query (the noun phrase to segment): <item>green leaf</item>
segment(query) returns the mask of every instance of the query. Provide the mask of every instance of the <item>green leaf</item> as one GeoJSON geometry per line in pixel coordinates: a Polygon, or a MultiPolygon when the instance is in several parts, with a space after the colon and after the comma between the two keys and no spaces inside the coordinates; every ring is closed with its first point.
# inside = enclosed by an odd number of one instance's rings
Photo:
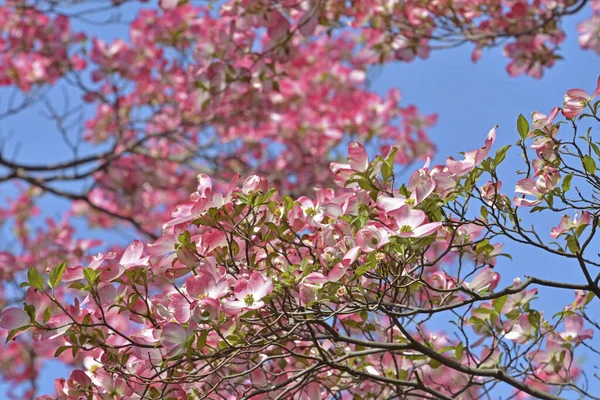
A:
{"type": "Polygon", "coordinates": [[[596,164],[593,158],[588,155],[584,155],[583,160],[583,164],[586,172],[590,174],[595,175],[596,169],[597,169],[596,164]]]}
{"type": "Polygon", "coordinates": [[[505,158],[507,153],[511,146],[510,145],[506,145],[499,149],[496,153],[494,160],[495,165],[498,166],[505,158]]]}
{"type": "Polygon", "coordinates": [[[30,285],[38,289],[43,290],[44,288],[44,280],[42,274],[36,269],[32,267],[28,271],[27,275],[28,279],[30,285]]]}
{"type": "Polygon", "coordinates": [[[83,274],[86,279],[90,285],[94,285],[96,282],[100,274],[99,272],[91,268],[86,268],[83,270],[83,274]]]}
{"type": "Polygon", "coordinates": [[[507,295],[506,295],[499,298],[493,300],[493,306],[497,313],[500,314],[502,309],[507,301],[509,296],[507,295]]]}
{"type": "Polygon", "coordinates": [[[56,288],[60,283],[66,268],[66,264],[67,263],[63,262],[54,267],[51,271],[49,275],[48,284],[52,289],[56,288]]]}
{"type": "Polygon", "coordinates": [[[569,235],[568,235],[566,239],[567,241],[567,246],[571,253],[576,254],[579,250],[579,245],[577,241],[573,236],[569,235]]]}
{"type": "Polygon", "coordinates": [[[33,321],[35,321],[35,313],[36,311],[35,306],[34,306],[30,304],[25,304],[24,306],[24,310],[28,315],[31,319],[33,321]]]}
{"type": "Polygon", "coordinates": [[[59,346],[55,352],[54,355],[55,358],[60,356],[62,353],[72,347],[70,346],[59,346]]]}
{"type": "Polygon", "coordinates": [[[518,309],[514,309],[512,310],[506,314],[504,315],[511,320],[515,320],[521,316],[521,311],[518,309]]]}
{"type": "Polygon", "coordinates": [[[523,140],[525,140],[529,132],[530,127],[528,122],[526,118],[521,114],[520,114],[517,121],[517,130],[520,136],[523,140]]]}
{"type": "Polygon", "coordinates": [[[374,270],[377,264],[377,260],[373,258],[369,260],[364,264],[360,266],[359,266],[355,272],[355,276],[358,277],[362,276],[364,274],[369,271],[374,270]]]}
{"type": "Polygon", "coordinates": [[[567,192],[571,188],[571,184],[573,176],[573,174],[569,174],[565,176],[562,183],[562,188],[563,192],[567,192]]]}
{"type": "Polygon", "coordinates": [[[43,315],[43,324],[45,324],[49,321],[51,317],[51,313],[50,308],[46,308],[43,315]]]}
{"type": "Polygon", "coordinates": [[[206,344],[209,331],[210,330],[205,330],[200,333],[200,334],[197,341],[197,348],[200,350],[204,348],[206,344]]]}
{"type": "Polygon", "coordinates": [[[590,145],[597,157],[600,157],[600,147],[596,144],[598,143],[590,143],[590,145]]]}
{"type": "Polygon", "coordinates": [[[6,343],[7,343],[15,337],[19,332],[27,330],[29,327],[29,325],[25,325],[27,326],[20,327],[10,331],[8,334],[6,339],[6,343]]]}
{"type": "Polygon", "coordinates": [[[389,180],[392,174],[393,170],[391,164],[386,161],[382,161],[381,166],[381,171],[383,180],[386,182],[389,180]]]}
{"type": "Polygon", "coordinates": [[[455,349],[455,356],[457,360],[461,360],[462,358],[463,353],[464,349],[464,345],[462,342],[458,344],[455,349]]]}
{"type": "Polygon", "coordinates": [[[531,310],[529,314],[528,315],[528,320],[531,325],[537,330],[540,326],[541,316],[539,312],[535,310],[531,310]]]}
{"type": "Polygon", "coordinates": [[[82,290],[83,289],[87,286],[78,281],[76,281],[72,283],[69,286],[70,289],[82,290]]]}

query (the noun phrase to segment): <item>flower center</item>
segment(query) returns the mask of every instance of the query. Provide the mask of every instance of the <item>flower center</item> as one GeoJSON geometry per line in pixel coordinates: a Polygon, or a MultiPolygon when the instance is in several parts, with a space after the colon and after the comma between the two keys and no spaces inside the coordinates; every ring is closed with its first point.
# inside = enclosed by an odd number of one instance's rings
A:
{"type": "Polygon", "coordinates": [[[409,233],[413,232],[413,230],[411,226],[408,225],[404,225],[400,228],[400,232],[405,233],[409,233]]]}
{"type": "Polygon", "coordinates": [[[245,296],[244,301],[247,306],[252,306],[254,303],[254,296],[251,294],[249,294],[245,296]]]}
{"type": "Polygon", "coordinates": [[[317,214],[317,210],[315,208],[311,207],[307,208],[304,211],[307,216],[315,216],[317,214]]]}

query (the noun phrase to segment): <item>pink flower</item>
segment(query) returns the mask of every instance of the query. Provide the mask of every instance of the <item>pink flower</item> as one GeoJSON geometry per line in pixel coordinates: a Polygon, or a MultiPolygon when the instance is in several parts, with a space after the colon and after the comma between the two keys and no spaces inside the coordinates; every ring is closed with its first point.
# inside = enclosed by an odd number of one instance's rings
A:
{"type": "Polygon", "coordinates": [[[364,253],[369,253],[373,251],[378,250],[389,243],[389,233],[388,229],[376,223],[374,223],[361,228],[356,234],[356,242],[360,249],[364,253]]]}
{"type": "MultiPolygon", "coordinates": [[[[355,188],[359,186],[355,183],[346,185],[346,183],[353,174],[364,172],[369,168],[369,162],[368,155],[364,147],[359,142],[351,142],[348,147],[348,162],[347,164],[335,162],[330,163],[330,168],[334,174],[334,181],[339,187],[355,188]]],[[[376,175],[379,171],[376,167],[371,176],[376,175]]]]}
{"type": "Polygon", "coordinates": [[[62,379],[57,379],[55,382],[55,386],[57,393],[61,393],[67,396],[74,398],[80,398],[85,397],[85,393],[90,390],[90,386],[92,386],[92,381],[88,375],[84,371],[80,370],[73,370],[68,380],[62,379]]]}
{"type": "Polygon", "coordinates": [[[588,293],[582,290],[577,289],[577,290],[573,291],[575,292],[575,299],[573,303],[565,307],[565,310],[575,310],[579,309],[583,307],[591,301],[591,300],[588,295],[588,293]]]}
{"type": "MultiPolygon", "coordinates": [[[[501,311],[502,313],[506,314],[525,305],[530,302],[533,298],[538,292],[536,288],[528,290],[523,290],[517,293],[510,295],[506,301],[501,311]]],[[[513,283],[513,287],[517,287],[521,284],[521,280],[518,278],[516,278],[513,283]]]]}
{"type": "Polygon", "coordinates": [[[495,208],[499,205],[502,205],[503,202],[510,202],[505,195],[498,194],[502,187],[502,183],[503,182],[499,181],[494,184],[493,182],[488,182],[480,188],[480,192],[482,197],[487,204],[495,208]]]}
{"type": "Polygon", "coordinates": [[[464,282],[463,286],[470,290],[475,292],[479,292],[485,289],[492,291],[496,288],[499,282],[500,278],[499,274],[488,267],[483,269],[474,277],[470,283],[464,282]]]}
{"type": "Polygon", "coordinates": [[[215,299],[219,299],[227,295],[229,288],[228,282],[224,277],[218,280],[210,273],[204,270],[200,270],[197,276],[190,276],[186,281],[186,286],[188,294],[194,298],[201,299],[208,297],[215,299]]]}
{"type": "Polygon", "coordinates": [[[507,333],[505,334],[505,338],[522,344],[527,342],[531,337],[533,333],[533,327],[529,321],[529,314],[524,314],[519,317],[519,319],[510,325],[510,321],[507,321],[508,328],[507,329],[507,333]]]}
{"type": "Polygon", "coordinates": [[[398,194],[394,197],[391,197],[381,192],[377,200],[377,204],[378,208],[382,210],[386,215],[392,211],[396,210],[400,208],[406,204],[408,199],[404,196],[398,194]]]}
{"type": "Polygon", "coordinates": [[[300,283],[299,288],[299,294],[301,303],[304,305],[317,300],[319,293],[323,287],[324,284],[328,282],[328,279],[323,274],[316,272],[312,272],[305,277],[300,283]]]}
{"type": "Polygon", "coordinates": [[[317,199],[314,201],[305,196],[298,198],[302,212],[302,215],[308,224],[313,226],[322,227],[326,226],[322,222],[327,218],[336,219],[344,214],[344,212],[341,206],[332,202],[334,195],[333,191],[322,189],[316,189],[317,199]]]}
{"type": "Polygon", "coordinates": [[[0,315],[0,328],[8,330],[12,330],[17,329],[30,324],[30,319],[29,315],[19,308],[12,307],[4,310],[0,315]]]}
{"type": "Polygon", "coordinates": [[[558,334],[561,339],[566,342],[578,343],[588,339],[592,338],[594,333],[592,329],[583,330],[584,324],[583,318],[580,316],[575,314],[567,317],[564,322],[565,331],[558,334]]]}
{"type": "Polygon", "coordinates": [[[553,108],[548,116],[536,111],[532,112],[532,116],[533,128],[541,130],[551,134],[550,129],[553,125],[554,120],[561,108],[556,107],[553,108]]]}
{"type": "Polygon", "coordinates": [[[264,305],[263,298],[273,291],[273,284],[271,278],[265,278],[259,271],[253,271],[250,275],[248,279],[242,279],[238,280],[234,287],[234,295],[237,300],[224,300],[222,304],[224,311],[230,315],[238,314],[246,310],[254,310],[262,308],[264,305]]]}
{"type": "Polygon", "coordinates": [[[466,247],[465,250],[473,255],[475,259],[475,263],[479,265],[484,265],[486,264],[493,268],[496,264],[496,259],[498,255],[500,255],[503,247],[503,243],[492,244],[492,250],[488,251],[477,253],[476,248],[466,247]]]}
{"type": "Polygon", "coordinates": [[[296,396],[294,396],[294,400],[320,400],[323,398],[321,394],[321,386],[316,382],[312,382],[304,386],[296,396]]]}
{"type": "Polygon", "coordinates": [[[123,379],[108,372],[103,369],[98,369],[94,371],[91,377],[93,382],[97,387],[102,388],[105,392],[110,394],[114,398],[118,398],[122,396],[127,397],[131,395],[132,391],[127,383],[123,379]]]}
{"type": "Polygon", "coordinates": [[[597,87],[591,96],[585,91],[581,89],[572,89],[567,91],[564,98],[564,103],[562,113],[566,118],[573,118],[580,114],[585,108],[589,102],[600,94],[600,78],[599,76],[597,87]]]}
{"type": "Polygon", "coordinates": [[[589,49],[596,52],[596,53],[600,53],[600,15],[593,15],[592,17],[584,21],[580,22],[577,26],[577,30],[580,35],[578,39],[580,46],[585,49],[589,49]]]}
{"type": "Polygon", "coordinates": [[[430,162],[429,156],[424,166],[412,174],[407,185],[407,189],[412,192],[411,197],[414,201],[414,205],[418,205],[434,191],[436,187],[436,181],[431,177],[428,169],[430,162]]]}
{"type": "Polygon", "coordinates": [[[337,263],[331,270],[327,276],[328,281],[334,282],[339,280],[345,273],[351,264],[355,262],[358,257],[360,249],[358,245],[348,250],[343,257],[341,262],[337,263]]]}
{"type": "Polygon", "coordinates": [[[449,172],[456,176],[462,176],[469,172],[478,165],[487,157],[496,137],[495,127],[489,131],[486,139],[485,144],[482,148],[466,152],[462,161],[457,161],[452,157],[447,157],[446,164],[449,172]]]}
{"type": "Polygon", "coordinates": [[[185,353],[187,342],[190,337],[194,335],[193,331],[190,328],[186,329],[181,325],[177,323],[168,323],[163,327],[160,342],[167,350],[169,357],[176,357],[185,353]]]}
{"type": "Polygon", "coordinates": [[[159,6],[163,9],[172,9],[177,7],[179,2],[179,0],[159,0],[159,6]]]}
{"type": "Polygon", "coordinates": [[[199,323],[209,318],[215,318],[220,308],[220,299],[228,294],[229,290],[229,283],[225,277],[218,279],[211,273],[205,270],[200,270],[199,275],[189,277],[186,281],[186,286],[188,294],[195,299],[192,305],[193,311],[192,319],[199,323]]]}
{"type": "MultiPolygon", "coordinates": [[[[513,199],[516,206],[534,206],[541,203],[544,195],[556,187],[560,179],[560,175],[556,169],[551,167],[545,167],[535,172],[538,176],[537,180],[526,178],[518,181],[514,191],[520,194],[534,196],[534,200],[523,198],[517,196],[513,199]]],[[[535,167],[538,164],[534,164],[535,167]]]]}
{"type": "Polygon", "coordinates": [[[413,237],[418,238],[431,235],[437,231],[442,226],[441,222],[426,223],[427,219],[426,214],[422,211],[413,209],[407,205],[406,205],[390,213],[390,216],[394,217],[398,231],[396,234],[401,237],[413,237]]]}
{"type": "Polygon", "coordinates": [[[144,245],[140,240],[135,240],[129,245],[123,254],[120,260],[120,265],[126,268],[130,268],[138,266],[144,266],[148,265],[149,261],[149,256],[142,257],[144,250],[144,245]]]}
{"type": "Polygon", "coordinates": [[[553,227],[550,236],[555,239],[566,232],[576,228],[590,224],[591,217],[589,213],[584,210],[580,219],[578,218],[578,214],[576,213],[572,221],[569,216],[565,215],[562,217],[558,227],[553,227]]]}
{"type": "Polygon", "coordinates": [[[348,147],[348,160],[350,167],[353,171],[360,172],[366,171],[369,165],[369,161],[367,153],[364,147],[360,143],[356,142],[352,142],[348,147]]]}

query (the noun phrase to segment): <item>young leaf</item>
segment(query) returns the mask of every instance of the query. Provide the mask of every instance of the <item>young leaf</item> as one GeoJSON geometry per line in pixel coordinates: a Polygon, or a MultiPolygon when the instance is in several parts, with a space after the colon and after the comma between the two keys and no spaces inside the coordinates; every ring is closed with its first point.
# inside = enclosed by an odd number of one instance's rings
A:
{"type": "Polygon", "coordinates": [[[54,267],[51,271],[49,275],[48,284],[52,289],[56,288],[60,283],[66,268],[66,264],[67,263],[63,262],[54,267]]]}
{"type": "Polygon", "coordinates": [[[43,290],[44,288],[44,280],[42,274],[36,269],[32,267],[28,271],[27,275],[28,279],[30,285],[38,289],[43,290]]]}
{"type": "Polygon", "coordinates": [[[585,171],[591,175],[595,175],[597,167],[595,162],[593,158],[588,155],[585,155],[582,160],[584,165],[585,171]]]}
{"type": "Polygon", "coordinates": [[[527,136],[530,128],[527,119],[521,114],[520,114],[517,121],[517,129],[520,136],[524,141],[527,136]]]}

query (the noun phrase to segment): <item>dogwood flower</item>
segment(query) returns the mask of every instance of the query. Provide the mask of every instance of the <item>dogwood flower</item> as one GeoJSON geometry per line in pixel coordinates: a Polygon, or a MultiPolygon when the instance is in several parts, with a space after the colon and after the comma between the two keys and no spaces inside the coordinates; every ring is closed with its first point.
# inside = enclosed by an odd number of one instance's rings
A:
{"type": "Polygon", "coordinates": [[[577,212],[572,220],[567,214],[562,217],[558,227],[554,227],[551,231],[550,236],[555,239],[557,238],[566,232],[579,227],[580,226],[589,225],[590,223],[591,217],[589,213],[585,211],[583,211],[580,219],[577,212]]]}
{"type": "Polygon", "coordinates": [[[578,343],[593,337],[594,331],[591,329],[583,330],[584,324],[583,318],[578,315],[574,314],[567,317],[564,322],[565,331],[558,333],[558,337],[565,342],[578,343]]]}
{"type": "Polygon", "coordinates": [[[12,307],[4,310],[0,315],[0,328],[8,330],[13,330],[30,324],[30,319],[29,315],[19,308],[12,307]]]}
{"type": "Polygon", "coordinates": [[[413,209],[406,205],[390,213],[390,216],[394,217],[397,228],[395,235],[406,238],[411,237],[418,238],[431,235],[435,232],[442,226],[441,222],[426,223],[427,217],[423,211],[413,209]]]}
{"type": "Polygon", "coordinates": [[[365,226],[356,233],[356,242],[360,249],[364,253],[369,253],[373,251],[381,249],[384,246],[389,243],[389,239],[390,233],[388,229],[376,223],[365,226]]]}
{"type": "Polygon", "coordinates": [[[243,278],[236,282],[233,293],[237,300],[224,300],[222,303],[223,309],[226,313],[231,315],[238,314],[246,310],[256,310],[262,308],[264,305],[263,298],[273,291],[273,281],[269,278],[265,278],[259,271],[253,271],[247,279],[243,278]]]}
{"type": "Polygon", "coordinates": [[[479,292],[485,289],[492,291],[496,288],[499,282],[500,276],[499,274],[488,267],[483,269],[472,279],[470,283],[464,282],[463,286],[468,289],[475,292],[479,292]]]}
{"type": "Polygon", "coordinates": [[[446,161],[446,165],[450,173],[456,176],[462,176],[474,169],[478,165],[487,157],[496,137],[496,127],[493,127],[488,133],[484,146],[480,149],[469,151],[464,154],[464,160],[458,161],[452,157],[448,157],[446,161]]]}
{"type": "Polygon", "coordinates": [[[587,92],[582,89],[571,89],[567,91],[564,97],[564,103],[562,113],[566,118],[573,118],[580,114],[584,110],[588,103],[600,94],[600,78],[599,76],[597,87],[591,96],[587,92]]]}

